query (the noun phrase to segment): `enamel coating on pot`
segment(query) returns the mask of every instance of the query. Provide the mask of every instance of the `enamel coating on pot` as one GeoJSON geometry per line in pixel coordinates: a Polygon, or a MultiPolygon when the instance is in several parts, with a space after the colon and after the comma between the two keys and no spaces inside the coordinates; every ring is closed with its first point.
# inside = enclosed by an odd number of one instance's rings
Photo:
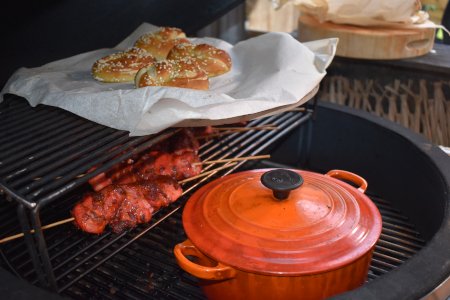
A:
{"type": "Polygon", "coordinates": [[[365,255],[348,265],[335,270],[316,274],[296,276],[272,276],[259,274],[238,270],[216,262],[200,252],[195,247],[188,239],[187,240],[175,247],[175,256],[181,268],[190,274],[201,279],[200,285],[207,298],[215,300],[236,299],[249,300],[274,299],[321,300],[357,288],[363,284],[366,280],[373,250],[368,251],[365,255]],[[187,259],[188,255],[196,258],[194,263],[187,259]]]}
{"type": "Polygon", "coordinates": [[[243,271],[237,271],[235,277],[231,279],[218,281],[212,280],[202,280],[200,284],[203,291],[208,299],[221,300],[237,299],[248,300],[277,299],[290,300],[312,300],[323,299],[360,287],[366,280],[368,269],[371,260],[372,250],[368,253],[354,262],[341,268],[327,272],[312,275],[292,276],[269,276],[251,273],[243,271]]]}
{"type": "Polygon", "coordinates": [[[272,191],[264,187],[258,179],[268,170],[254,170],[230,175],[205,185],[193,195],[186,205],[183,214],[183,224],[189,240],[175,246],[174,253],[181,268],[202,280],[202,288],[209,299],[323,299],[358,287],[365,282],[374,246],[380,235],[382,222],[379,211],[369,198],[363,194],[367,187],[367,182],[359,176],[347,171],[333,170],[325,175],[306,171],[293,170],[303,176],[304,184],[292,192],[287,199],[279,201],[273,197],[272,191]],[[359,188],[355,188],[339,179],[352,182],[359,188]],[[196,257],[193,262],[188,257],[196,257]]]}
{"type": "Polygon", "coordinates": [[[368,197],[353,187],[333,177],[344,177],[348,179],[351,173],[334,171],[329,176],[311,172],[295,170],[305,179],[303,185],[291,192],[288,199],[279,201],[273,197],[272,191],[262,185],[259,177],[268,170],[254,170],[230,175],[207,184],[195,193],[187,203],[183,213],[183,225],[188,237],[198,250],[215,260],[231,267],[259,274],[292,276],[319,273],[342,267],[364,255],[374,246],[381,232],[381,217],[378,210],[368,197]]]}

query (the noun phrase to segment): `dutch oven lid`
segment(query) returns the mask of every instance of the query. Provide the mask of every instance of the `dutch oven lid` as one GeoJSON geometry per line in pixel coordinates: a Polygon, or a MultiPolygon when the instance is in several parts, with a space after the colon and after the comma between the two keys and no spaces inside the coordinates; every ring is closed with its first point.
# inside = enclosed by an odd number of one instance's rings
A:
{"type": "Polygon", "coordinates": [[[278,275],[291,275],[310,274],[333,270],[350,263],[372,250],[381,232],[381,217],[376,207],[367,196],[348,184],[331,176],[304,171],[275,169],[276,170],[255,170],[238,173],[221,178],[202,187],[188,200],[183,213],[183,223],[187,236],[200,251],[217,261],[245,271],[263,274],[278,275]]]}

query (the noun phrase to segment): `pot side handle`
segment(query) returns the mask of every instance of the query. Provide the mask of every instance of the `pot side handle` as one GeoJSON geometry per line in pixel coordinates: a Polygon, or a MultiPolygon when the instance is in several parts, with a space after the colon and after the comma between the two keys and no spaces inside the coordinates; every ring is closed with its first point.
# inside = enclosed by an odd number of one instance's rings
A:
{"type": "Polygon", "coordinates": [[[338,169],[334,170],[330,170],[330,171],[326,173],[326,175],[334,178],[347,180],[357,185],[358,187],[359,185],[358,190],[363,193],[365,192],[368,186],[368,184],[366,180],[360,176],[351,172],[342,170],[336,170],[338,169]]]}
{"type": "Polygon", "coordinates": [[[187,255],[193,256],[199,258],[205,257],[192,243],[188,238],[187,240],[181,243],[177,244],[174,248],[174,254],[180,267],[187,272],[194,276],[198,278],[210,280],[222,280],[234,278],[236,274],[236,270],[231,267],[218,262],[217,265],[212,267],[200,265],[188,259],[186,256],[187,255]]]}

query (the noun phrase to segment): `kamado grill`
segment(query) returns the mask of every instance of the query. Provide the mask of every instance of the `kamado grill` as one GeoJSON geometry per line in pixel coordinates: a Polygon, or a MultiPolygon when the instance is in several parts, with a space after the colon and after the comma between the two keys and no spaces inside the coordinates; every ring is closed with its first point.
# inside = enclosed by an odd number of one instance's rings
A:
{"type": "MultiPolygon", "coordinates": [[[[174,205],[156,213],[149,225],[137,228],[133,233],[112,234],[108,231],[99,236],[84,234],[71,224],[52,229],[42,234],[42,225],[70,217],[69,211],[85,189],[88,179],[173,134],[176,128],[155,136],[129,138],[127,133],[106,128],[55,108],[47,107],[31,108],[22,100],[14,97],[2,103],[5,125],[16,126],[8,121],[22,112],[24,125],[12,129],[5,138],[20,135],[26,139],[28,128],[35,128],[34,138],[25,140],[14,150],[14,143],[4,151],[6,156],[2,156],[2,186],[4,197],[11,200],[4,213],[18,213],[21,223],[17,224],[17,217],[11,218],[8,233],[36,231],[33,235],[26,234],[24,239],[6,244],[9,248],[3,250],[15,256],[7,259],[6,263],[12,267],[17,275],[23,276],[33,283],[54,289],[61,293],[68,292],[69,296],[85,298],[88,294],[78,294],[87,287],[73,288],[76,282],[85,282],[83,278],[112,258],[143,238],[151,243],[159,241],[165,244],[152,246],[157,253],[128,262],[124,259],[129,268],[128,275],[136,274],[135,266],[144,266],[142,278],[124,279],[125,286],[134,283],[127,293],[117,286],[106,290],[118,290],[110,296],[116,297],[123,292],[139,297],[148,294],[169,296],[172,292],[161,279],[165,277],[171,282],[181,271],[173,265],[172,244],[184,236],[180,226],[177,212],[188,197],[191,190],[195,190],[206,178],[184,185],[183,190],[188,193],[174,205]],[[167,229],[172,238],[146,239],[147,233],[160,231],[159,223],[163,221],[171,223],[167,229]],[[154,264],[162,274],[144,270],[154,264]],[[89,169],[98,164],[102,165],[93,172],[86,174],[89,169]],[[54,126],[55,130],[48,130],[47,124],[54,126]],[[21,266],[15,266],[15,260],[21,261],[21,266]],[[162,282],[161,288],[155,282],[162,282]],[[172,268],[173,274],[167,273],[172,268]]],[[[201,145],[200,156],[202,160],[247,156],[262,153],[281,138],[311,118],[311,111],[301,112],[292,111],[284,114],[250,122],[247,127],[276,126],[277,130],[259,130],[238,132],[221,138],[208,140],[201,145]]],[[[242,161],[218,171],[214,176],[224,175],[232,172],[243,165],[242,161]]],[[[218,167],[213,164],[203,168],[205,173],[218,167]]],[[[180,296],[191,297],[180,291],[180,296]]],[[[189,291],[195,287],[187,285],[189,291]]],[[[187,283],[180,282],[182,288],[187,283]]],[[[140,245],[150,249],[148,245],[140,245]]]]}
{"type": "MultiPolygon", "coordinates": [[[[383,220],[383,230],[374,252],[366,285],[346,296],[356,298],[383,295],[385,299],[398,297],[415,298],[423,296],[435,287],[433,281],[442,281],[448,271],[440,259],[445,258],[448,242],[444,237],[448,230],[445,224],[448,214],[446,203],[448,181],[445,177],[445,162],[439,150],[432,147],[428,156],[418,147],[417,141],[423,142],[416,136],[401,136],[399,128],[387,129],[384,122],[368,120],[353,112],[324,105],[305,107],[305,111],[291,111],[250,122],[246,127],[276,126],[278,130],[248,130],[208,140],[201,145],[200,158],[207,160],[271,153],[273,159],[261,161],[241,161],[210,176],[185,184],[182,189],[187,193],[175,203],[157,212],[149,223],[116,235],[109,230],[100,235],[90,235],[82,232],[69,223],[42,231],[42,226],[67,218],[74,204],[88,188],[86,181],[92,176],[170,136],[176,129],[152,136],[130,138],[127,133],[103,127],[56,108],[41,106],[32,108],[21,98],[10,96],[1,104],[2,136],[1,176],[2,198],[1,214],[3,237],[23,231],[25,237],[2,244],[2,267],[34,285],[74,298],[136,299],[150,297],[165,299],[188,299],[204,297],[197,285],[197,280],[183,272],[176,263],[172,251],[174,245],[186,239],[181,222],[181,209],[191,193],[214,178],[226,175],[240,169],[287,166],[320,170],[333,166],[353,168],[368,178],[369,184],[368,194],[380,210],[383,220]],[[394,182],[385,182],[378,172],[393,172],[393,151],[385,156],[386,166],[367,162],[381,153],[347,153],[349,145],[341,130],[348,130],[350,125],[355,132],[363,125],[388,136],[384,143],[397,143],[398,152],[408,147],[409,154],[398,162],[413,159],[421,174],[409,174],[397,169],[394,182]],[[428,285],[405,288],[403,281],[418,280],[428,285]],[[337,120],[342,123],[342,129],[331,133],[328,125],[337,120]],[[420,199],[427,199],[427,206],[421,208],[419,215],[412,207],[421,205],[420,199]],[[427,272],[427,278],[411,273],[411,268],[427,272]],[[91,167],[102,164],[95,172],[85,174],[91,167]],[[407,188],[387,189],[388,184],[407,188]],[[337,156],[342,157],[339,163],[329,160],[337,156]],[[328,140],[326,148],[318,146],[328,140]],[[418,181],[410,185],[405,179],[418,181]],[[328,129],[328,138],[323,136],[328,129]],[[381,289],[385,285],[391,289],[381,289]]],[[[205,171],[216,169],[217,165],[210,165],[205,171]]]]}
{"type": "MultiPolygon", "coordinates": [[[[58,108],[42,105],[31,107],[24,98],[6,94],[0,105],[0,239],[22,233],[20,237],[0,244],[1,290],[3,296],[20,299],[58,299],[62,298],[85,299],[205,299],[199,280],[178,267],[173,252],[174,246],[186,240],[181,218],[185,203],[194,192],[214,180],[238,171],[268,168],[302,169],[323,174],[333,169],[343,169],[359,174],[369,182],[366,193],[377,207],[382,216],[382,232],[374,250],[366,282],[359,288],[334,297],[340,299],[441,299],[449,289],[450,217],[449,203],[450,163],[445,153],[422,138],[406,129],[363,112],[318,102],[317,97],[301,107],[248,122],[239,130],[200,140],[199,155],[202,161],[247,157],[270,153],[270,159],[244,160],[203,165],[205,176],[183,183],[183,196],[175,202],[157,211],[148,223],[115,234],[109,227],[100,235],[87,234],[75,227],[72,222],[58,223],[71,217],[72,208],[90,188],[88,180],[119,163],[130,159],[176,134],[181,129],[171,128],[155,135],[130,137],[128,133],[97,124],[58,108]]],[[[219,5],[209,12],[217,18],[238,4],[219,5]]],[[[196,20],[192,30],[201,28],[196,20]]]]}

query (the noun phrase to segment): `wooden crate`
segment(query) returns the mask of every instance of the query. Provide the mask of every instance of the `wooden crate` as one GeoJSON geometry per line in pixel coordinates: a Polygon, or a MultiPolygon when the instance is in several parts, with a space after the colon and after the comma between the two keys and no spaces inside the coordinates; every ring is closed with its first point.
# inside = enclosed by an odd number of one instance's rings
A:
{"type": "Polygon", "coordinates": [[[318,95],[320,100],[332,102],[366,111],[400,124],[422,135],[434,144],[450,147],[450,45],[435,43],[432,52],[426,55],[418,57],[398,60],[372,60],[335,57],[332,63],[327,70],[327,74],[321,83],[318,95]]]}
{"type": "Polygon", "coordinates": [[[325,77],[318,94],[319,99],[347,106],[366,111],[400,124],[424,136],[430,141],[438,145],[450,146],[450,97],[450,80],[440,80],[432,81],[425,79],[394,79],[389,83],[382,83],[376,79],[356,79],[338,75],[325,77]]]}

